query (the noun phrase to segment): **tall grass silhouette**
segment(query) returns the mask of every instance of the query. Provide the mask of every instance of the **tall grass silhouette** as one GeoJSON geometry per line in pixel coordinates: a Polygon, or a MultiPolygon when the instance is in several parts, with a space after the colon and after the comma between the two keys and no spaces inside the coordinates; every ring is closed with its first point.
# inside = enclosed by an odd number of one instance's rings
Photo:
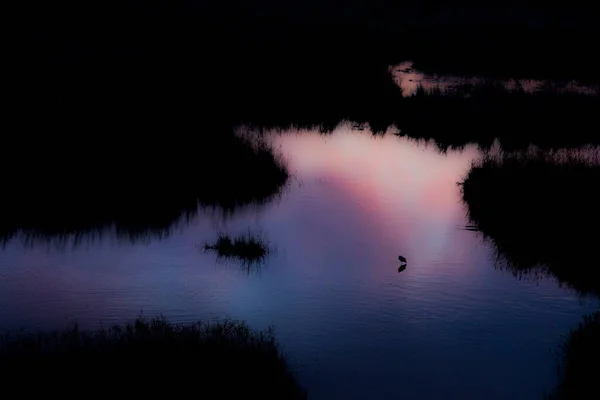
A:
{"type": "Polygon", "coordinates": [[[263,141],[239,138],[231,131],[202,136],[189,143],[181,136],[159,138],[156,142],[140,140],[105,138],[103,142],[90,148],[66,140],[62,143],[53,142],[33,148],[16,149],[1,161],[4,170],[24,169],[17,173],[7,175],[4,180],[4,194],[0,200],[0,232],[5,241],[16,234],[32,238],[56,237],[85,232],[95,232],[112,227],[122,236],[132,238],[154,234],[164,234],[174,222],[186,217],[192,217],[200,207],[216,207],[230,212],[245,205],[265,203],[277,196],[285,185],[289,175],[281,157],[263,141]]]}
{"type": "Polygon", "coordinates": [[[217,257],[227,259],[231,258],[241,260],[243,265],[250,266],[257,265],[263,262],[271,251],[267,241],[261,236],[247,232],[249,233],[237,235],[233,237],[224,233],[220,233],[214,243],[205,243],[203,247],[205,252],[212,252],[216,253],[217,257]]]}
{"type": "Polygon", "coordinates": [[[306,399],[306,394],[296,381],[274,337],[273,330],[255,331],[242,322],[231,320],[185,324],[171,324],[163,318],[146,319],[141,317],[133,322],[95,331],[81,331],[77,325],[64,331],[6,334],[0,339],[0,368],[3,374],[5,388],[23,395],[57,395],[71,397],[74,384],[81,390],[93,391],[97,395],[112,396],[116,393],[133,396],[162,395],[185,395],[200,390],[227,397],[257,396],[261,398],[306,399]],[[23,379],[35,384],[23,385],[23,379]]]}
{"type": "Polygon", "coordinates": [[[551,275],[582,293],[600,293],[600,276],[596,251],[597,240],[594,230],[600,220],[598,209],[600,201],[597,185],[600,180],[600,157],[597,149],[589,148],[582,150],[565,150],[547,153],[536,150],[522,153],[502,154],[488,154],[481,160],[475,162],[462,183],[462,195],[472,222],[487,237],[494,243],[499,253],[515,273],[543,272],[551,275]]]}

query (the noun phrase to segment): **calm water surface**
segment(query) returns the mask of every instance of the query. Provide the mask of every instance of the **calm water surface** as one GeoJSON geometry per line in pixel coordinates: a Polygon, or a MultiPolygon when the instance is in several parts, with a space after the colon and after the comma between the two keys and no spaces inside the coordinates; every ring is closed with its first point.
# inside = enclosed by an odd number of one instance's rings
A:
{"type": "Polygon", "coordinates": [[[456,182],[462,179],[479,150],[473,147],[441,154],[433,147],[389,135],[377,138],[343,124],[330,137],[311,132],[285,133],[272,139],[285,155],[295,179],[281,199],[258,211],[249,209],[226,220],[207,212],[177,224],[167,238],[152,238],[140,243],[121,242],[108,233],[99,238],[85,240],[76,246],[41,243],[31,246],[14,239],[0,252],[0,330],[39,328],[60,328],[76,320],[86,328],[129,320],[142,312],[151,316],[161,313],[175,323],[218,317],[245,319],[256,329],[272,325],[311,399],[394,399],[398,398],[515,399],[536,399],[555,384],[556,357],[554,352],[562,336],[598,304],[593,300],[580,298],[551,280],[522,280],[494,267],[493,249],[475,232],[464,229],[468,222],[456,182]],[[222,231],[234,234],[250,230],[266,236],[275,252],[261,268],[249,271],[233,262],[217,262],[213,254],[205,254],[198,248],[222,231]],[[397,257],[400,253],[408,259],[408,268],[399,274],[397,257]]]}
{"type": "Polygon", "coordinates": [[[598,85],[585,84],[575,81],[566,81],[562,82],[538,80],[530,79],[492,80],[481,77],[464,77],[448,75],[428,74],[413,68],[413,63],[410,61],[406,61],[390,68],[391,75],[396,83],[402,91],[404,97],[412,96],[417,93],[419,85],[426,90],[439,89],[443,92],[456,88],[462,85],[471,85],[475,86],[493,83],[499,84],[510,90],[514,89],[518,87],[529,93],[534,93],[545,88],[550,88],[558,93],[575,93],[589,95],[598,95],[600,89],[598,85]]]}

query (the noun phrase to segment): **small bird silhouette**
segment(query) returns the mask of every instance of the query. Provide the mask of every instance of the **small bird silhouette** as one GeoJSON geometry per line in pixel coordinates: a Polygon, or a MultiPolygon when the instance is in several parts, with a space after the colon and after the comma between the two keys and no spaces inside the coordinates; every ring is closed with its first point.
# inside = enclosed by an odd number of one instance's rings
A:
{"type": "Polygon", "coordinates": [[[399,261],[403,263],[407,263],[407,259],[404,257],[400,255],[399,254],[398,259],[399,261]]]}

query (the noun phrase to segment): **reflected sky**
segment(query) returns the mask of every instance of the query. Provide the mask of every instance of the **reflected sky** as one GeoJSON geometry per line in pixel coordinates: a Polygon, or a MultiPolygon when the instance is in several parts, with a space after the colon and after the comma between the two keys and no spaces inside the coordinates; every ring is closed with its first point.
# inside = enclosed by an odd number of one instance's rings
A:
{"type": "Polygon", "coordinates": [[[413,398],[522,399],[538,398],[554,384],[556,361],[554,353],[560,338],[598,303],[581,299],[552,280],[522,281],[494,267],[492,250],[477,233],[463,229],[468,223],[456,183],[464,177],[472,160],[480,155],[475,147],[440,154],[435,147],[390,135],[376,137],[343,124],[330,135],[304,131],[272,135],[272,142],[285,154],[294,182],[282,199],[257,211],[248,209],[225,221],[201,211],[192,222],[178,225],[168,238],[141,243],[122,242],[108,236],[73,248],[58,249],[50,245],[25,246],[13,240],[0,253],[0,329],[59,328],[75,320],[90,328],[135,318],[142,311],[149,316],[161,313],[176,323],[218,317],[242,318],[258,329],[272,325],[311,399],[413,398]],[[257,273],[249,274],[234,261],[218,262],[213,254],[201,252],[201,244],[215,239],[217,232],[242,233],[249,230],[261,232],[275,251],[257,273]],[[398,274],[398,254],[408,258],[407,269],[398,274]]]}
{"type": "MultiPolygon", "coordinates": [[[[412,61],[405,61],[390,68],[391,73],[394,80],[401,89],[404,97],[412,96],[417,93],[417,88],[420,86],[427,90],[430,90],[438,88],[444,91],[466,84],[471,85],[482,85],[488,81],[482,77],[464,77],[448,75],[427,74],[414,68],[412,61]]],[[[553,83],[553,88],[560,93],[577,93],[589,95],[598,95],[598,85],[584,85],[576,81],[569,81],[560,83],[553,83]]],[[[546,81],[529,79],[509,80],[498,80],[498,82],[508,89],[513,89],[519,86],[526,92],[533,93],[544,88],[550,82],[546,81]]]]}

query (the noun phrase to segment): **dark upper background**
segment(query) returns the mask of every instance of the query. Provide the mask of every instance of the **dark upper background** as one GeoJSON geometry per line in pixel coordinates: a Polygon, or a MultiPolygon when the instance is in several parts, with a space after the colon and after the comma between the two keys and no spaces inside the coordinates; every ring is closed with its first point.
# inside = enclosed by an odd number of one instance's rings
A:
{"type": "MultiPolygon", "coordinates": [[[[272,117],[295,109],[307,114],[307,103],[322,101],[322,110],[336,103],[345,110],[360,101],[384,98],[390,92],[387,66],[406,59],[415,60],[415,66],[427,72],[494,75],[515,78],[535,78],[597,80],[600,61],[596,55],[598,13],[590,2],[579,0],[549,4],[541,1],[393,1],[389,0],[297,1],[107,0],[62,0],[51,2],[34,0],[10,3],[5,66],[5,98],[8,132],[7,138],[59,131],[85,133],[155,130],[160,126],[175,130],[174,123],[193,114],[196,121],[217,118],[238,122],[278,106],[272,117]],[[164,115],[163,126],[155,120],[164,115]]],[[[289,118],[301,118],[299,112],[289,118]]]]}
{"type": "Polygon", "coordinates": [[[184,116],[194,115],[194,121],[218,118],[238,122],[276,106],[273,117],[295,109],[307,114],[308,101],[324,109],[335,103],[345,110],[356,102],[386,97],[390,89],[387,66],[406,59],[415,60],[415,66],[427,72],[496,75],[504,77],[597,80],[600,61],[596,56],[597,14],[591,2],[579,0],[549,4],[541,1],[393,1],[389,0],[307,1],[273,1],[131,0],[47,1],[33,0],[10,4],[5,66],[5,101],[9,138],[46,134],[59,126],[61,132],[89,134],[93,131],[137,133],[168,126],[171,131],[187,126],[184,116]],[[164,115],[163,126],[155,120],[164,115]],[[176,120],[183,126],[174,128],[176,120]]]}

